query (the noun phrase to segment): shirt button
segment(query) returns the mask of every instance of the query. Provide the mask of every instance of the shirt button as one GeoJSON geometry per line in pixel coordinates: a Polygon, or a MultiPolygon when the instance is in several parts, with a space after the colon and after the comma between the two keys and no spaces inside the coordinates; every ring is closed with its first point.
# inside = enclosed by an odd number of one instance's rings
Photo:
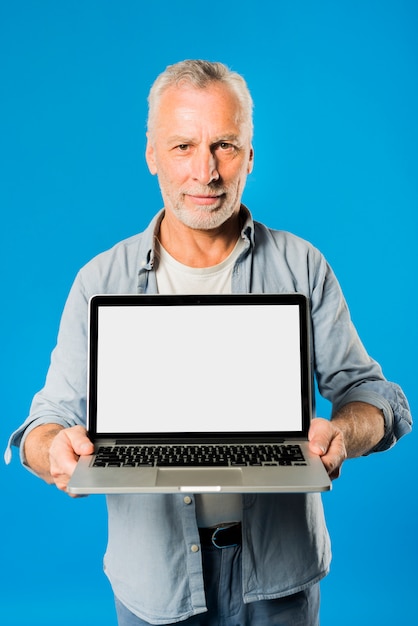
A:
{"type": "Polygon", "coordinates": [[[191,547],[191,551],[194,553],[198,552],[199,550],[199,546],[195,544],[194,543],[191,547]]]}
{"type": "Polygon", "coordinates": [[[188,505],[192,503],[192,498],[189,496],[185,496],[184,498],[184,502],[187,506],[188,505]]]}

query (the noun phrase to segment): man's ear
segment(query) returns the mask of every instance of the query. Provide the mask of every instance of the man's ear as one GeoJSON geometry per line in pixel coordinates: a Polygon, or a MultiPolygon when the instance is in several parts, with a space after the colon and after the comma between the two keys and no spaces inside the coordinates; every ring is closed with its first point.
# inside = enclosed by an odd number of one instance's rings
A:
{"type": "Polygon", "coordinates": [[[247,172],[249,174],[252,172],[254,163],[254,151],[253,146],[251,146],[250,151],[249,159],[248,163],[247,172]]]}
{"type": "Polygon", "coordinates": [[[147,134],[147,142],[145,154],[147,164],[150,171],[152,175],[156,175],[157,173],[157,168],[155,160],[154,149],[148,133],[147,134]]]}

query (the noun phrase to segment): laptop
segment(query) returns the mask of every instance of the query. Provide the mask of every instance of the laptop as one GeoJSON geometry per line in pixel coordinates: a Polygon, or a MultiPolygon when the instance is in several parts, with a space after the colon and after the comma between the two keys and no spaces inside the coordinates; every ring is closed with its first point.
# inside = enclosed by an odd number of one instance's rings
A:
{"type": "Polygon", "coordinates": [[[319,457],[308,452],[307,437],[313,410],[313,380],[311,368],[309,302],[302,294],[232,294],[221,295],[98,295],[91,298],[89,305],[88,405],[87,431],[96,448],[93,455],[80,457],[68,487],[71,494],[297,492],[324,491],[331,489],[330,480],[319,457]]]}

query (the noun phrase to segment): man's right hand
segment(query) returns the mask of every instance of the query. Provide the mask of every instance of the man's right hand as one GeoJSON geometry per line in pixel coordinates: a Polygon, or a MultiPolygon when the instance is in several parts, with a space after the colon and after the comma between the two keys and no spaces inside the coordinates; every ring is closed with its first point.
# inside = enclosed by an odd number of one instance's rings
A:
{"type": "Polygon", "coordinates": [[[94,446],[87,436],[85,427],[80,426],[62,429],[55,437],[52,441],[49,452],[50,466],[50,473],[53,480],[58,489],[66,492],[68,483],[75,469],[79,456],[92,454],[94,450],[94,446]]]}
{"type": "Polygon", "coordinates": [[[65,428],[56,424],[46,424],[33,429],[26,438],[24,450],[26,461],[30,468],[48,483],[55,484],[58,489],[66,492],[68,483],[76,466],[79,456],[93,454],[94,446],[87,436],[85,427],[79,426],[65,428]]]}

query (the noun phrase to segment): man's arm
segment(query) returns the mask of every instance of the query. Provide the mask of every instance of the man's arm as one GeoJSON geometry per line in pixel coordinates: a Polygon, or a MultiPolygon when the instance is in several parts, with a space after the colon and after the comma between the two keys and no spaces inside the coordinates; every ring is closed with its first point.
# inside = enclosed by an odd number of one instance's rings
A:
{"type": "Polygon", "coordinates": [[[33,429],[27,436],[24,447],[24,455],[28,466],[37,474],[49,484],[55,484],[61,491],[66,491],[67,485],[74,470],[79,456],[92,454],[94,450],[93,443],[87,438],[85,428],[81,426],[76,426],[69,428],[64,428],[57,424],[44,424],[33,429]]]}
{"type": "Polygon", "coordinates": [[[382,411],[374,406],[363,402],[351,402],[342,407],[333,417],[331,421],[320,418],[313,419],[309,433],[310,447],[315,454],[319,454],[331,478],[334,479],[339,477],[342,464],[346,459],[362,456],[374,448],[384,438],[384,419],[382,411]]]}

